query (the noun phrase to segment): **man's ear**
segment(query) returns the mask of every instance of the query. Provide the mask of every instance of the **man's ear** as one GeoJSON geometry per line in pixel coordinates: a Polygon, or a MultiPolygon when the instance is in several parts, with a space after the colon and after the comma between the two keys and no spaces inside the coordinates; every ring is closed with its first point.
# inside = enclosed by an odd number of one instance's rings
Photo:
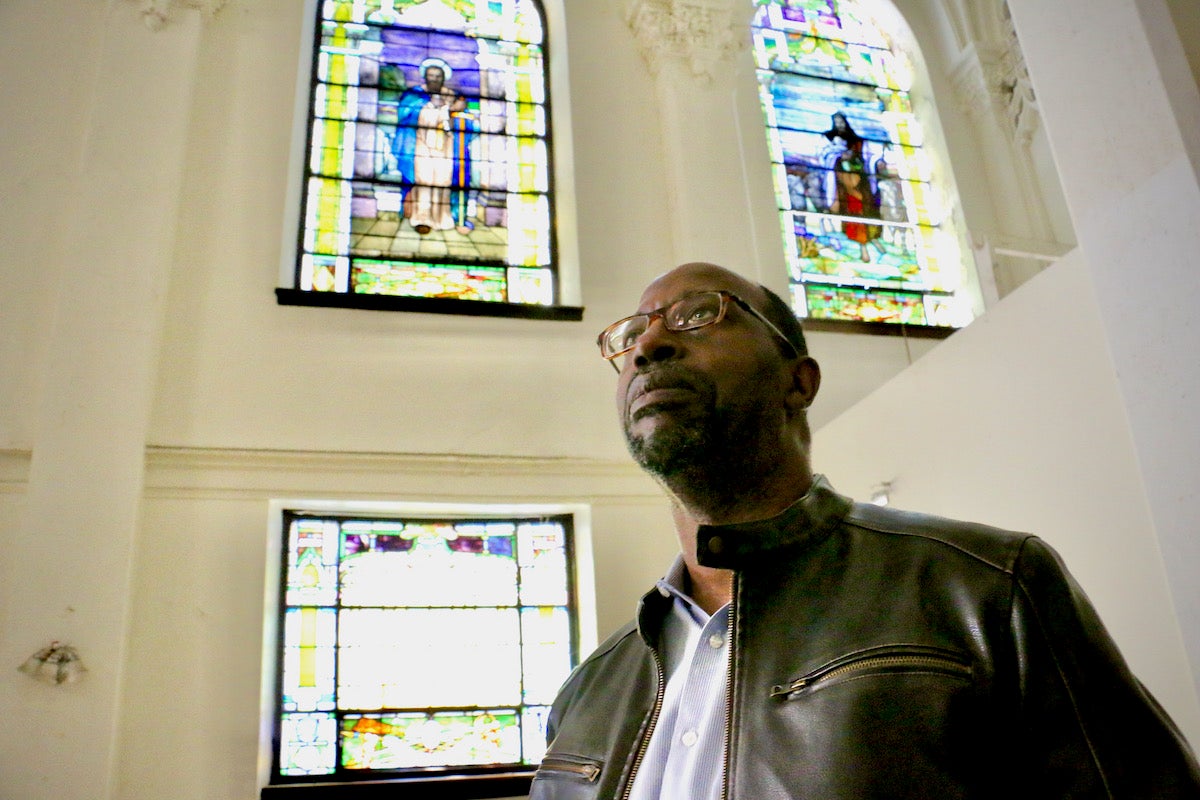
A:
{"type": "Polygon", "coordinates": [[[792,367],[791,377],[792,381],[787,398],[787,405],[789,416],[809,407],[817,395],[821,380],[821,375],[818,361],[808,356],[800,356],[792,367]]]}

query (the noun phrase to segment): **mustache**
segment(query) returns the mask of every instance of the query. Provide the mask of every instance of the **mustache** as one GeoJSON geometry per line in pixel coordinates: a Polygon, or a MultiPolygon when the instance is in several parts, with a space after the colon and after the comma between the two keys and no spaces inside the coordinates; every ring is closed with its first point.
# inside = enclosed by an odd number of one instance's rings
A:
{"type": "Polygon", "coordinates": [[[626,408],[644,394],[660,389],[682,389],[700,394],[707,392],[708,382],[685,368],[673,364],[656,366],[654,369],[637,374],[630,382],[626,394],[626,408]]]}

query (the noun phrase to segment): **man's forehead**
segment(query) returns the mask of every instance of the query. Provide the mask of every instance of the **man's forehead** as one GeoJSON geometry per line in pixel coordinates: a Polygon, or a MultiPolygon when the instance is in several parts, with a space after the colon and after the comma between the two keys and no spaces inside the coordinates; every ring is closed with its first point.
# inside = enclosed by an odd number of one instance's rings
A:
{"type": "Polygon", "coordinates": [[[642,294],[639,310],[644,311],[659,308],[689,294],[707,291],[729,291],[748,300],[758,300],[758,289],[757,285],[726,269],[710,264],[688,264],[677,268],[661,276],[651,283],[642,294]]]}

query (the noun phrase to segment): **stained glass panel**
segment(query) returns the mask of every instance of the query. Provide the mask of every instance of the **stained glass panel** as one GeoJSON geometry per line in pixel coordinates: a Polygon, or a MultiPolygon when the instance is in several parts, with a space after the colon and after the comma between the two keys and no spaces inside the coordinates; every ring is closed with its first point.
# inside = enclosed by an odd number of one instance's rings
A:
{"type": "Polygon", "coordinates": [[[304,291],[442,298],[489,302],[551,305],[556,300],[547,97],[541,8],[534,0],[326,0],[319,2],[307,163],[308,177],[301,218],[298,288],[304,291]]]}
{"type": "Polygon", "coordinates": [[[536,764],[543,752],[547,707],[576,661],[577,647],[570,588],[570,536],[566,518],[445,520],[288,515],[281,629],[277,781],[315,776],[368,777],[375,771],[437,767],[471,768],[536,764]]]}
{"type": "Polygon", "coordinates": [[[514,709],[489,709],[463,712],[415,713],[388,715],[348,715],[342,719],[341,741],[342,765],[349,769],[387,770],[443,766],[448,763],[463,765],[482,765],[521,762],[521,718],[514,709]]]}
{"type": "Polygon", "coordinates": [[[948,209],[944,206],[909,93],[914,76],[906,54],[892,47],[888,35],[852,0],[754,0],[753,44],[794,306],[799,315],[812,318],[959,327],[971,321],[970,304],[961,294],[961,258],[948,209]]]}

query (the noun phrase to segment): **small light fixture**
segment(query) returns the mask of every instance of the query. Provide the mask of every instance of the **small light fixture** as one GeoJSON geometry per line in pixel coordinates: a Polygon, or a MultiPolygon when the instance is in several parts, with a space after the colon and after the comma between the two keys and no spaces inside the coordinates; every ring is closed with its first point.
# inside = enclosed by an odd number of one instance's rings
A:
{"type": "Polygon", "coordinates": [[[880,506],[885,506],[889,505],[890,499],[890,493],[893,483],[892,481],[884,481],[874,487],[871,493],[871,503],[880,506]]]}
{"type": "Polygon", "coordinates": [[[76,650],[72,647],[55,641],[31,656],[17,669],[38,680],[55,685],[78,682],[86,670],[76,650]]]}

